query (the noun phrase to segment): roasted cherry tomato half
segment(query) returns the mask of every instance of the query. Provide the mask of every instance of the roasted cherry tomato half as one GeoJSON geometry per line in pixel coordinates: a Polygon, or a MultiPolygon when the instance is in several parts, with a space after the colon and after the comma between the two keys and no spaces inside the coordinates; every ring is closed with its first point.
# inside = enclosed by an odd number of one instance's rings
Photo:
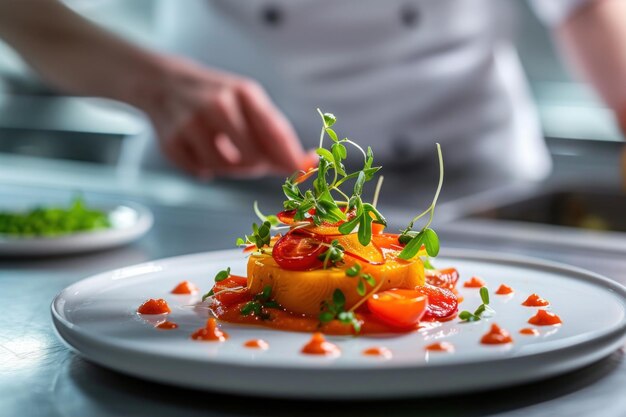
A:
{"type": "Polygon", "coordinates": [[[222,281],[215,283],[213,290],[214,294],[217,294],[214,299],[227,307],[249,300],[251,297],[247,291],[237,292],[226,292],[219,294],[218,293],[226,289],[241,287],[246,288],[247,286],[247,279],[248,278],[234,275],[231,276],[222,281]]]}
{"type": "Polygon", "coordinates": [[[459,279],[459,275],[458,271],[454,268],[446,268],[448,269],[435,270],[431,270],[425,269],[425,273],[426,283],[438,287],[450,289],[454,289],[459,279]]]}
{"type": "Polygon", "coordinates": [[[289,233],[278,240],[274,246],[272,251],[272,255],[277,264],[283,269],[292,270],[306,270],[321,266],[322,262],[318,257],[326,250],[326,246],[320,240],[294,233],[289,233]]]}
{"type": "Polygon", "coordinates": [[[390,326],[398,328],[408,328],[417,325],[425,312],[428,304],[428,297],[418,291],[406,289],[393,289],[377,293],[368,299],[367,304],[369,310],[379,320],[390,326]]]}
{"type": "Polygon", "coordinates": [[[458,298],[452,291],[446,288],[441,288],[427,284],[423,286],[416,287],[416,291],[428,297],[428,305],[425,313],[423,317],[424,320],[445,319],[451,317],[457,312],[458,306],[458,298]]]}

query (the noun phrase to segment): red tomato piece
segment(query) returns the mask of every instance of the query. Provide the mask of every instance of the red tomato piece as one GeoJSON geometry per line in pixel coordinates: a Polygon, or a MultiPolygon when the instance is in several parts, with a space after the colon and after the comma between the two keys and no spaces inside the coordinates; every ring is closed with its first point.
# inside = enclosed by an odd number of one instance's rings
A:
{"type": "Polygon", "coordinates": [[[426,282],[430,285],[443,288],[454,289],[459,279],[459,275],[458,271],[454,268],[446,268],[448,269],[435,270],[431,270],[425,269],[425,274],[426,282]]]}
{"type": "Polygon", "coordinates": [[[446,288],[441,288],[427,284],[423,286],[416,287],[416,291],[428,297],[428,304],[423,319],[428,320],[435,320],[448,318],[457,312],[458,306],[458,298],[452,291],[446,288]]]}
{"type": "Polygon", "coordinates": [[[247,288],[247,277],[232,275],[225,280],[215,283],[213,290],[214,294],[217,294],[214,299],[227,307],[246,301],[250,300],[251,298],[248,291],[234,292],[225,292],[218,294],[221,291],[228,289],[240,287],[247,288]]]}
{"type": "Polygon", "coordinates": [[[326,249],[322,242],[316,239],[294,233],[289,233],[278,240],[274,246],[272,251],[272,255],[277,264],[283,269],[292,270],[306,270],[321,266],[323,262],[318,258],[326,249]]]}
{"type": "Polygon", "coordinates": [[[420,320],[426,311],[428,303],[428,297],[418,291],[405,289],[393,289],[377,293],[368,299],[367,304],[368,308],[373,315],[381,321],[388,325],[398,328],[407,328],[416,325],[420,320]]]}

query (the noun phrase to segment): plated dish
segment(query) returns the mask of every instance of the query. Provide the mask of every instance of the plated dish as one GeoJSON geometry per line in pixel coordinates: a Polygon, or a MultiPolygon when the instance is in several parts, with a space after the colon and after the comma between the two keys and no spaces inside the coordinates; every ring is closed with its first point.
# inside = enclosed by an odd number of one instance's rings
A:
{"type": "Polygon", "coordinates": [[[125,203],[117,205],[89,205],[79,197],[73,201],[68,207],[44,206],[25,211],[5,210],[0,213],[0,256],[41,256],[71,254],[111,248],[129,243],[145,234],[153,225],[153,216],[149,209],[137,203],[125,203]]]}
{"type": "Polygon", "coordinates": [[[341,139],[332,128],[336,120],[333,115],[319,112],[323,120],[318,167],[294,174],[283,184],[284,209],[276,215],[265,215],[253,204],[261,224],[252,224],[252,232],[236,241],[242,249],[163,260],[102,274],[69,287],[56,298],[52,306],[55,325],[62,338],[86,357],[114,369],[166,383],[232,392],[279,396],[338,398],[424,395],[474,390],[532,380],[585,365],[617,348],[624,338],[626,301],[624,288],[592,273],[538,261],[459,251],[440,258],[438,234],[430,227],[443,181],[443,157],[437,145],[441,177],[431,205],[397,233],[387,233],[385,216],[376,208],[382,180],[378,180],[372,201],[363,199],[363,188],[381,168],[373,166],[373,154],[347,139],[341,139]],[[343,165],[349,145],[363,158],[362,169],[349,173],[343,165]],[[330,147],[323,147],[326,134],[330,139],[330,147]]]}

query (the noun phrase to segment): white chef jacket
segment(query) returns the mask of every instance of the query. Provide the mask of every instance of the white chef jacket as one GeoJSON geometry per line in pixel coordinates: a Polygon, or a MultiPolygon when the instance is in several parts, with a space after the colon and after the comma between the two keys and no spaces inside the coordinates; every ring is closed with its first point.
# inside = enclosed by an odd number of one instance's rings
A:
{"type": "MultiPolygon", "coordinates": [[[[157,15],[158,29],[166,49],[195,59],[201,63],[254,78],[260,82],[294,125],[305,148],[317,147],[321,123],[315,108],[338,115],[337,132],[367,146],[372,146],[378,163],[415,165],[427,160],[436,160],[434,142],[442,143],[447,170],[463,172],[484,171],[507,178],[542,179],[549,173],[551,164],[523,74],[511,40],[516,8],[509,0],[185,0],[161,0],[157,15]]],[[[536,0],[531,2],[548,24],[559,24],[586,0],[536,0]]]]}

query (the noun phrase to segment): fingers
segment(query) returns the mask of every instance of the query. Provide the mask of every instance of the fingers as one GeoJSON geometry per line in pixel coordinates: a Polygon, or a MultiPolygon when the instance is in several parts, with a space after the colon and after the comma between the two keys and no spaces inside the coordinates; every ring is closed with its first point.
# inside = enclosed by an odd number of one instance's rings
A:
{"type": "Polygon", "coordinates": [[[254,141],[271,164],[280,170],[287,172],[292,172],[299,169],[305,156],[304,151],[292,127],[282,114],[271,102],[261,87],[253,83],[247,82],[241,85],[238,90],[242,111],[254,141]]]}

